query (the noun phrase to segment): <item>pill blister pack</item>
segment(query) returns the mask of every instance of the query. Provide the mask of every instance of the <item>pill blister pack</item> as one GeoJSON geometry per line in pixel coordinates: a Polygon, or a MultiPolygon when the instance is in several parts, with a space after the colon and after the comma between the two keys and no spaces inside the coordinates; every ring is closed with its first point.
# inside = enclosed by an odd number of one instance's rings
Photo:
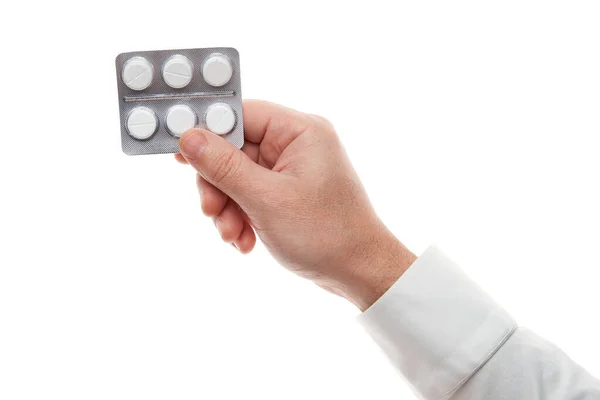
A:
{"type": "Polygon", "coordinates": [[[122,146],[123,152],[129,155],[168,153],[179,153],[178,139],[187,130],[194,127],[201,127],[223,137],[240,149],[244,142],[240,66],[239,53],[234,48],[203,48],[199,49],[144,51],[123,53],[116,56],[116,67],[120,117],[122,146]]]}

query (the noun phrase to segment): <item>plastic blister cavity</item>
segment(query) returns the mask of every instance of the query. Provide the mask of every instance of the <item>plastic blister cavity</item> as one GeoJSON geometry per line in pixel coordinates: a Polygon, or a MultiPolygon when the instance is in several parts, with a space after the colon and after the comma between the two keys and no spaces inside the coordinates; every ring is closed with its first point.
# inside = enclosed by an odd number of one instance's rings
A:
{"type": "Polygon", "coordinates": [[[215,134],[222,135],[228,134],[234,127],[236,123],[236,116],[231,106],[225,103],[217,103],[210,106],[207,110],[205,116],[205,122],[208,129],[215,134]]]}
{"type": "Polygon", "coordinates": [[[178,138],[187,130],[194,127],[202,127],[222,136],[240,149],[244,142],[240,66],[239,54],[234,48],[205,48],[197,49],[146,51],[122,53],[116,57],[117,82],[119,101],[122,149],[128,155],[167,153],[179,153],[178,138]]]}

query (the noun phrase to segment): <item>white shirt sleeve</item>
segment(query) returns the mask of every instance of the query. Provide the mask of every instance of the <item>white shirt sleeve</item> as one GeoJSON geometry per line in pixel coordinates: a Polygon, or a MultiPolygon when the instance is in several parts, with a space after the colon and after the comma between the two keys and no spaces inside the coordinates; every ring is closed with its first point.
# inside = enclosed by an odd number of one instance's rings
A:
{"type": "Polygon", "coordinates": [[[428,400],[473,400],[478,399],[495,400],[538,399],[551,400],[600,399],[600,383],[566,356],[561,350],[517,325],[510,315],[498,305],[436,247],[430,247],[382,297],[359,317],[359,321],[388,356],[420,398],[428,400]]]}

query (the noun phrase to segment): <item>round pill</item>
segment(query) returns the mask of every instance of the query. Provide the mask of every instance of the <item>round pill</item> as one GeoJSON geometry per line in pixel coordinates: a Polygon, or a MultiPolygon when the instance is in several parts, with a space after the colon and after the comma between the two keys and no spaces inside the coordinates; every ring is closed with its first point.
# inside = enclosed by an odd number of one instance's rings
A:
{"type": "Polygon", "coordinates": [[[202,68],[202,74],[205,81],[210,85],[214,87],[219,87],[228,83],[232,77],[233,69],[230,59],[226,56],[218,53],[213,53],[204,62],[202,68]]]}
{"type": "Polygon", "coordinates": [[[188,85],[192,78],[193,70],[193,66],[190,60],[186,57],[182,55],[172,55],[164,64],[162,70],[162,75],[164,80],[167,85],[173,88],[182,88],[188,85]]]}
{"type": "Polygon", "coordinates": [[[231,132],[236,122],[236,115],[232,108],[228,104],[222,103],[216,103],[208,107],[205,116],[205,121],[208,129],[215,134],[223,135],[231,132]]]}
{"type": "Polygon", "coordinates": [[[136,107],[128,114],[126,125],[128,133],[135,139],[144,140],[149,138],[156,132],[158,125],[158,120],[155,113],[151,110],[145,107],[136,107]]]}
{"type": "Polygon", "coordinates": [[[166,118],[166,125],[169,132],[174,136],[178,138],[186,131],[196,126],[197,122],[197,117],[193,110],[188,105],[175,105],[169,109],[166,118]]]}
{"type": "Polygon", "coordinates": [[[149,87],[153,79],[154,70],[153,66],[146,58],[137,56],[131,58],[125,62],[122,72],[122,79],[126,86],[133,90],[140,91],[149,87]]]}

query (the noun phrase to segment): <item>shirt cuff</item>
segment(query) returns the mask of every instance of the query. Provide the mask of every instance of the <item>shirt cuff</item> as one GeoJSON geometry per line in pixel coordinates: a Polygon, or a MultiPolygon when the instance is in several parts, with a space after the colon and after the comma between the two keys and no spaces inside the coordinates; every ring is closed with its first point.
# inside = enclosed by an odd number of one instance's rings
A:
{"type": "Polygon", "coordinates": [[[447,399],[478,370],[503,344],[517,327],[515,321],[480,288],[463,273],[459,267],[437,248],[433,246],[424,252],[392,287],[374,304],[359,317],[359,322],[368,332],[387,355],[416,392],[426,400],[447,399]]]}

